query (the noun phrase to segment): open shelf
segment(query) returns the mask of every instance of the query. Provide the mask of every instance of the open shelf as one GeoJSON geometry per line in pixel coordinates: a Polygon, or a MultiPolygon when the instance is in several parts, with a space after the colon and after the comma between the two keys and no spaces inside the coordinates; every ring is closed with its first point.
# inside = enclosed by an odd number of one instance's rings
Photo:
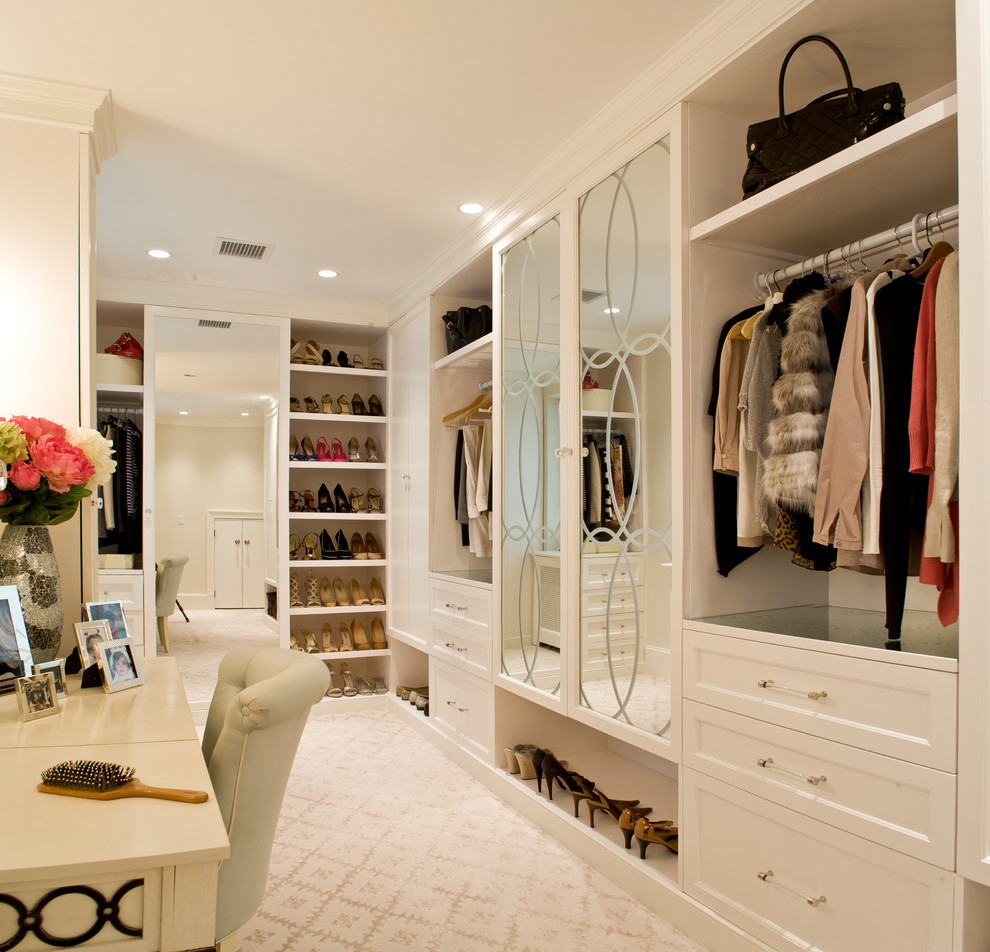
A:
{"type": "Polygon", "coordinates": [[[455,368],[461,370],[469,370],[474,369],[483,370],[491,368],[493,347],[494,333],[490,333],[434,362],[434,369],[439,370],[447,368],[455,368]]]}

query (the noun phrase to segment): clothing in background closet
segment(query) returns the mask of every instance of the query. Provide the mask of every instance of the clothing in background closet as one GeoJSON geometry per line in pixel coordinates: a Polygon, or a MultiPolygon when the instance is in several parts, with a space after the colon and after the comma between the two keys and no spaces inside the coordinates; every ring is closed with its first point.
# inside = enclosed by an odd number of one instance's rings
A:
{"type": "Polygon", "coordinates": [[[136,553],[142,551],[142,465],[143,455],[141,430],[132,419],[121,419],[111,414],[99,423],[99,432],[112,443],[117,467],[109,482],[98,491],[103,501],[99,523],[99,547],[102,552],[136,553]]]}
{"type": "Polygon", "coordinates": [[[454,468],[454,502],[457,522],[461,524],[462,544],[470,549],[471,553],[480,557],[492,557],[492,501],[491,488],[492,452],[492,421],[487,419],[458,427],[454,468]]]}
{"type": "Polygon", "coordinates": [[[958,456],[958,254],[939,242],[921,265],[901,255],[867,274],[827,277],[816,273],[796,279],[758,308],[747,308],[726,321],[719,336],[712,376],[714,528],[718,571],[725,576],[766,541],[792,552],[792,562],[813,570],[848,569],[885,576],[887,627],[891,638],[899,638],[908,575],[939,588],[938,617],[946,626],[957,618],[958,456]]]}
{"type": "Polygon", "coordinates": [[[583,458],[582,477],[583,521],[589,531],[601,527],[616,531],[622,522],[628,518],[627,505],[632,489],[633,472],[631,458],[625,435],[621,433],[608,434],[603,430],[586,429],[583,436],[583,458]]]}

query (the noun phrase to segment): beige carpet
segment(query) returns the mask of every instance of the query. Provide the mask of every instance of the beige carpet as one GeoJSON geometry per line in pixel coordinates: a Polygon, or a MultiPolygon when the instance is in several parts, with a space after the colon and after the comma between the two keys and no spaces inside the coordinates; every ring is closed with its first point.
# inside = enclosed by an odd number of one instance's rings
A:
{"type": "Polygon", "coordinates": [[[268,889],[259,913],[238,932],[238,949],[247,952],[322,952],[333,949],[385,952],[561,952],[704,952],[695,944],[562,847],[458,767],[390,711],[369,711],[311,717],[297,755],[276,837],[268,889]]]}

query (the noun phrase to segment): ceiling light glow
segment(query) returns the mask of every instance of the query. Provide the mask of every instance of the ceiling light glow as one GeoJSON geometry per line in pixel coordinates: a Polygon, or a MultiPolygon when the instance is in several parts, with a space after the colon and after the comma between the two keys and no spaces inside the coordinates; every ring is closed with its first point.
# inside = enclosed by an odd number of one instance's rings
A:
{"type": "Polygon", "coordinates": [[[152,249],[147,252],[149,256],[156,258],[162,259],[166,259],[171,257],[170,252],[160,249],[152,249]]]}
{"type": "Polygon", "coordinates": [[[317,272],[318,276],[326,278],[334,278],[338,276],[338,272],[328,269],[323,269],[317,272]]]}
{"type": "Polygon", "coordinates": [[[189,411],[183,410],[181,411],[179,411],[179,415],[188,415],[189,411]]]}
{"type": "Polygon", "coordinates": [[[473,215],[481,213],[484,210],[481,204],[474,202],[465,202],[458,206],[459,211],[465,214],[473,215]]]}
{"type": "Polygon", "coordinates": [[[610,307],[603,309],[603,313],[608,314],[615,314],[620,313],[620,309],[616,307],[610,307]]]}
{"type": "Polygon", "coordinates": [[[242,417],[246,417],[250,416],[250,413],[245,411],[240,414],[242,417]]]}

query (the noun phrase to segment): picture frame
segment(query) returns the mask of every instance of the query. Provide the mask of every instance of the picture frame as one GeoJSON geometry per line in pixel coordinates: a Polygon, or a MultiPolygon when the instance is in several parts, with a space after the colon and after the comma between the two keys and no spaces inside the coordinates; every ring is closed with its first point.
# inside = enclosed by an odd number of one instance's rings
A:
{"type": "Polygon", "coordinates": [[[83,669],[99,663],[99,656],[96,649],[100,643],[112,640],[112,633],[109,622],[104,618],[100,618],[93,621],[85,621],[75,622],[74,625],[80,658],[83,669]]]}
{"type": "Polygon", "coordinates": [[[130,638],[112,639],[101,643],[97,648],[100,669],[105,691],[111,693],[139,686],[144,684],[144,677],[138,656],[134,649],[134,641],[130,638]]]}
{"type": "Polygon", "coordinates": [[[34,673],[37,674],[47,671],[51,673],[53,677],[56,694],[59,699],[64,699],[67,695],[67,687],[65,665],[65,657],[44,662],[38,662],[34,664],[34,673]]]}
{"type": "Polygon", "coordinates": [[[59,703],[52,672],[48,670],[15,679],[15,684],[19,713],[22,721],[30,721],[59,713],[59,703]]]}
{"type": "Polygon", "coordinates": [[[121,600],[110,600],[101,602],[89,602],[85,603],[87,618],[91,621],[106,619],[111,627],[111,639],[121,639],[129,637],[126,618],[121,600]]]}
{"type": "Polygon", "coordinates": [[[33,659],[21,608],[20,599],[16,586],[0,586],[0,693],[7,693],[14,690],[16,679],[33,673],[33,659]]]}

